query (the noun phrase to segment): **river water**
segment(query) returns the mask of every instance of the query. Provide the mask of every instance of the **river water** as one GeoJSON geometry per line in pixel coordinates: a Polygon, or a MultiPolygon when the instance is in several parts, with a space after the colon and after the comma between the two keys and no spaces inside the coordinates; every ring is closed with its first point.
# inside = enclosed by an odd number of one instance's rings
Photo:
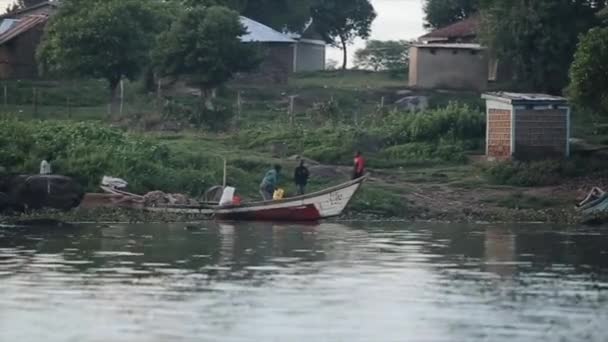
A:
{"type": "Polygon", "coordinates": [[[538,225],[505,226],[497,225],[453,225],[368,222],[311,226],[273,224],[127,225],[86,225],[65,230],[0,228],[0,341],[363,341],[608,341],[608,230],[538,225]]]}

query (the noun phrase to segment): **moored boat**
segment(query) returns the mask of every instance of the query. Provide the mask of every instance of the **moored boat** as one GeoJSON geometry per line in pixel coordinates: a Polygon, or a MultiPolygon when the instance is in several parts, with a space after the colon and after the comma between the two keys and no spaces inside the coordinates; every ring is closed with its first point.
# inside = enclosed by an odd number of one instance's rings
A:
{"type": "Polygon", "coordinates": [[[591,215],[604,214],[608,213],[608,193],[601,189],[596,187],[592,189],[588,196],[576,207],[583,215],[591,215]]]}
{"type": "Polygon", "coordinates": [[[240,205],[187,207],[188,206],[167,206],[145,207],[143,208],[150,211],[192,215],[211,215],[220,220],[276,221],[314,221],[334,217],[341,215],[355,194],[368,177],[364,177],[320,191],[306,195],[279,200],[245,203],[240,205]]]}

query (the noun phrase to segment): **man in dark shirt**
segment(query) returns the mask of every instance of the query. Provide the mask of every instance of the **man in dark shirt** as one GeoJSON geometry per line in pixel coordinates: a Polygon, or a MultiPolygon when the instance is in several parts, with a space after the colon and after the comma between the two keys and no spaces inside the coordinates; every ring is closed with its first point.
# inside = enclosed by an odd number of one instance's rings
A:
{"type": "Polygon", "coordinates": [[[301,159],[300,165],[295,170],[294,175],[294,179],[297,189],[297,194],[300,195],[304,195],[305,193],[305,189],[307,185],[309,177],[309,171],[305,166],[305,161],[301,159]]]}

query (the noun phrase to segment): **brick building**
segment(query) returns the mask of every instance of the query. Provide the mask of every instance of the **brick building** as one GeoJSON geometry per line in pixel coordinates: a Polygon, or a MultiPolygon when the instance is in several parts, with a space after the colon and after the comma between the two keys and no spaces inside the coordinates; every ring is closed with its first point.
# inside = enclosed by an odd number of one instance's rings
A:
{"type": "Polygon", "coordinates": [[[486,100],[487,118],[486,154],[489,160],[506,160],[514,158],[522,160],[528,160],[552,158],[561,158],[569,156],[570,118],[570,108],[565,98],[541,94],[525,94],[500,92],[498,93],[488,93],[481,96],[486,100]]]}

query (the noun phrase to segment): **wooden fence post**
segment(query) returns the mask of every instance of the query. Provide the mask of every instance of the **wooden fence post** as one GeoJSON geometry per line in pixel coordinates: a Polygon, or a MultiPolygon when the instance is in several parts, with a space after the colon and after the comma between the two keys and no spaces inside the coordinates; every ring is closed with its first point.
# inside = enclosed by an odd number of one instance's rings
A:
{"type": "Polygon", "coordinates": [[[291,127],[293,128],[295,124],[295,113],[294,115],[295,107],[295,99],[297,96],[292,95],[290,96],[289,97],[289,109],[288,111],[290,122],[291,127]]]}
{"type": "Polygon", "coordinates": [[[70,119],[72,118],[71,111],[71,104],[69,92],[66,96],[66,103],[68,115],[68,119],[70,119]]]}
{"type": "Polygon", "coordinates": [[[123,115],[124,101],[124,82],[122,78],[120,81],[120,106],[119,113],[121,117],[123,115]]]}
{"type": "Polygon", "coordinates": [[[38,114],[37,92],[37,88],[35,87],[33,87],[33,113],[36,118],[38,114]]]}
{"type": "Polygon", "coordinates": [[[237,108],[237,113],[236,120],[237,128],[239,128],[242,114],[242,96],[241,91],[238,91],[237,94],[237,104],[236,102],[237,108]]]}

